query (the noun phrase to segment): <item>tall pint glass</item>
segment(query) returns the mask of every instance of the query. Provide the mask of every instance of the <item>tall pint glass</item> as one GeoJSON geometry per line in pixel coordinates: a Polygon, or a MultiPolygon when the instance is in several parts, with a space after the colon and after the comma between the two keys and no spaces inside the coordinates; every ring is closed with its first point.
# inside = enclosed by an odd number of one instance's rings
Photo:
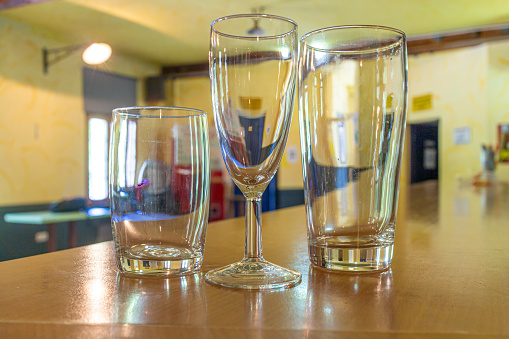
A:
{"type": "Polygon", "coordinates": [[[299,86],[300,131],[310,259],[314,265],[331,270],[356,271],[382,270],[389,267],[392,259],[398,196],[400,169],[406,120],[407,86],[406,38],[404,33],[393,28],[374,26],[343,26],[323,29],[309,33],[301,39],[299,86]]]}

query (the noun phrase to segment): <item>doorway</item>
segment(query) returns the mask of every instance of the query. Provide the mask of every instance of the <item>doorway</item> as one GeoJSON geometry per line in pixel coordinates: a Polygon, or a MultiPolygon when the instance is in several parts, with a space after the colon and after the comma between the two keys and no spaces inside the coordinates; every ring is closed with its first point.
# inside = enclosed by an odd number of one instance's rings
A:
{"type": "Polygon", "coordinates": [[[410,124],[411,147],[410,151],[411,155],[411,183],[416,183],[431,180],[438,180],[439,162],[438,152],[439,148],[438,140],[439,122],[437,119],[436,121],[414,124],[410,124]]]}

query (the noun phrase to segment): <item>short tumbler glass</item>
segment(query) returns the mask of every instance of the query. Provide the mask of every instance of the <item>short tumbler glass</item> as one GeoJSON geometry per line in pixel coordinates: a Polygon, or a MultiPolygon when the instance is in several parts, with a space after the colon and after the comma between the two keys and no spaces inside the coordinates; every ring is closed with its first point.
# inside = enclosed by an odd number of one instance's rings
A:
{"type": "Polygon", "coordinates": [[[407,77],[406,38],[404,33],[393,28],[374,26],[343,26],[323,29],[309,33],[301,39],[299,82],[300,131],[310,260],[314,265],[331,270],[356,271],[382,270],[388,268],[392,261],[401,161],[406,120],[407,92],[407,77]]]}
{"type": "Polygon", "coordinates": [[[193,273],[201,268],[203,255],[209,206],[209,153],[207,119],[206,113],[195,109],[166,107],[131,107],[114,109],[110,144],[110,197],[113,234],[117,264],[121,272],[136,274],[160,274],[167,275],[193,273]]]}

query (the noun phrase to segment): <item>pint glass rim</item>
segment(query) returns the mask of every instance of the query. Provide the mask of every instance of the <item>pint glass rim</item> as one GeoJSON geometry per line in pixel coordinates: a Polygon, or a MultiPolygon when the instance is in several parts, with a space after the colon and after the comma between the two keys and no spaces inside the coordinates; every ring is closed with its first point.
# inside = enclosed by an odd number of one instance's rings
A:
{"type": "Polygon", "coordinates": [[[301,37],[300,42],[301,46],[316,51],[326,53],[337,54],[341,53],[354,54],[370,53],[379,51],[383,51],[397,47],[405,47],[407,36],[403,31],[393,27],[378,25],[344,25],[342,26],[334,26],[318,29],[307,33],[301,37]],[[333,49],[314,46],[308,42],[311,38],[317,35],[340,30],[353,30],[376,31],[392,32],[396,38],[398,37],[397,41],[390,43],[381,45],[380,47],[354,50],[350,49],[333,49]]]}
{"type": "Polygon", "coordinates": [[[211,32],[218,35],[235,39],[258,40],[265,40],[278,39],[283,38],[296,33],[298,28],[298,24],[293,20],[286,17],[268,14],[237,14],[233,15],[224,16],[214,20],[210,25],[211,28],[211,32]],[[262,36],[243,34],[244,35],[236,34],[229,34],[222,32],[216,28],[216,25],[221,22],[226,20],[237,19],[245,19],[247,18],[254,19],[258,18],[269,19],[277,20],[286,22],[292,25],[292,28],[289,30],[279,34],[275,34],[261,35],[262,36]]]}
{"type": "Polygon", "coordinates": [[[113,109],[112,114],[137,118],[182,118],[203,117],[208,115],[205,111],[193,108],[182,107],[164,106],[134,106],[130,107],[125,107],[117,108],[113,109]],[[154,114],[141,114],[143,111],[154,112],[154,114]]]}

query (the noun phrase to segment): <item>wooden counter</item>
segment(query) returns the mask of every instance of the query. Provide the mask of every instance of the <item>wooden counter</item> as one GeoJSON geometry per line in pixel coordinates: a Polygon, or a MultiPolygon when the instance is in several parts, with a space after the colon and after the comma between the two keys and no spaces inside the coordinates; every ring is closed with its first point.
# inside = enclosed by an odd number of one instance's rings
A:
{"type": "MultiPolygon", "coordinates": [[[[300,286],[286,290],[259,292],[223,288],[204,283],[203,274],[168,279],[150,278],[129,278],[117,274],[111,242],[0,263],[0,338],[57,337],[88,338],[119,337],[237,338],[242,337],[269,338],[329,338],[434,337],[453,338],[497,336],[509,335],[509,187],[479,188],[452,186],[438,190],[435,184],[425,184],[402,190],[399,217],[396,232],[395,255],[391,270],[377,274],[328,273],[310,266],[307,256],[304,207],[296,207],[263,214],[264,256],[269,260],[304,273],[300,286]]],[[[235,261],[243,257],[243,219],[232,219],[209,224],[203,272],[235,261]]]]}

